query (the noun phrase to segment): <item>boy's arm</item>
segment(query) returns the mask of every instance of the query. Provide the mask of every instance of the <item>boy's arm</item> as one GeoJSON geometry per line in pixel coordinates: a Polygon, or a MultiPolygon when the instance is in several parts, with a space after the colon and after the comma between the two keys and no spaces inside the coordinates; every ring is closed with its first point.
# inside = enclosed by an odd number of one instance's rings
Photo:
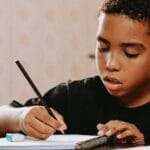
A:
{"type": "Polygon", "coordinates": [[[66,126],[61,115],[54,110],[52,110],[55,115],[57,119],[57,120],[50,116],[46,110],[43,106],[34,106],[28,107],[14,108],[10,106],[1,106],[0,109],[0,136],[6,136],[4,135],[8,132],[18,132],[22,131],[26,134],[33,137],[41,139],[45,139],[51,135],[58,130],[66,129],[66,126]]]}
{"type": "Polygon", "coordinates": [[[57,105],[57,109],[56,109],[59,113],[59,114],[55,112],[58,117],[59,123],[54,120],[50,118],[46,111],[43,111],[43,108],[42,111],[44,113],[38,113],[41,112],[42,105],[39,99],[37,98],[33,98],[29,99],[23,104],[22,104],[15,100],[10,103],[10,105],[0,106],[0,136],[4,136],[6,132],[18,132],[22,131],[22,125],[19,125],[20,120],[24,122],[26,130],[27,130],[26,134],[30,134],[30,136],[33,136],[39,138],[45,138],[54,132],[56,131],[49,131],[54,129],[47,126],[45,128],[45,124],[55,124],[54,127],[56,129],[62,126],[64,128],[66,128],[62,115],[64,116],[64,115],[63,111],[66,110],[64,104],[67,102],[64,102],[68,99],[66,98],[67,92],[66,88],[67,90],[66,84],[61,84],[54,88],[52,89],[47,92],[45,97],[44,98],[47,105],[48,106],[52,106],[50,107],[55,108],[55,104],[57,105]],[[34,132],[30,124],[34,125],[37,128],[34,132]],[[31,107],[33,109],[30,111],[24,116],[21,114],[25,114],[31,107]],[[44,119],[43,121],[43,117],[42,115],[46,115],[44,117],[48,117],[48,120],[44,119]],[[50,128],[49,129],[48,133],[45,133],[46,128],[50,128]],[[39,129],[39,124],[41,124],[40,129],[40,131],[38,131],[39,129]],[[42,132],[45,134],[39,134],[42,132]],[[28,119],[31,117],[33,119],[28,119]],[[22,117],[19,116],[23,116],[23,120],[22,117]],[[62,124],[63,121],[63,126],[62,124]]]}
{"type": "Polygon", "coordinates": [[[20,131],[19,122],[19,117],[22,112],[22,110],[23,112],[25,108],[24,107],[20,108],[14,108],[8,105],[3,105],[5,106],[0,106],[0,135],[1,137],[5,135],[8,132],[18,132],[20,131]]]}
{"type": "Polygon", "coordinates": [[[9,132],[20,132],[21,130],[19,124],[19,120],[21,113],[25,110],[25,106],[41,105],[41,104],[38,98],[33,98],[28,100],[24,103],[26,104],[21,104],[21,103],[15,100],[14,100],[9,104],[11,105],[6,105],[0,106],[0,137],[5,136],[6,133],[9,132]]]}

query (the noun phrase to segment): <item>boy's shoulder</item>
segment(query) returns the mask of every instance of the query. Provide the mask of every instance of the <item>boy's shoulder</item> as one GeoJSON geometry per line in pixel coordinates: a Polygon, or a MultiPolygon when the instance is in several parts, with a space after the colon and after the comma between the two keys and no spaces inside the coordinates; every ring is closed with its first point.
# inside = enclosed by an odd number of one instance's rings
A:
{"type": "Polygon", "coordinates": [[[64,103],[62,102],[67,103],[68,100],[69,102],[70,103],[77,103],[82,101],[82,103],[86,103],[91,102],[93,103],[93,99],[95,99],[95,101],[99,101],[99,99],[106,99],[110,96],[104,86],[99,76],[91,76],[93,77],[89,77],[78,80],[69,80],[66,82],[61,83],[47,91],[44,96],[45,101],[48,103],[52,102],[56,103],[56,100],[59,104],[59,102],[64,103]],[[48,100],[51,99],[51,101],[48,100]]]}
{"type": "Polygon", "coordinates": [[[97,75],[93,76],[92,76],[79,79],[71,80],[69,81],[76,82],[88,82],[91,81],[89,82],[96,80],[100,80],[100,77],[97,75]]]}
{"type": "Polygon", "coordinates": [[[69,89],[69,90],[72,89],[80,91],[79,90],[79,89],[88,88],[94,88],[98,87],[102,85],[103,87],[103,85],[99,76],[91,76],[93,77],[81,78],[83,79],[68,80],[65,82],[63,82],[52,88],[49,90],[54,90],[65,91],[69,89]]]}
{"type": "Polygon", "coordinates": [[[98,75],[96,76],[94,76],[86,78],[79,80],[70,81],[69,84],[71,88],[76,88],[78,87],[83,89],[88,90],[88,89],[93,91],[94,90],[101,92],[103,92],[103,94],[105,93],[109,94],[108,93],[103,83],[102,82],[102,81],[98,75]]]}
{"type": "Polygon", "coordinates": [[[89,92],[93,92],[98,90],[99,91],[104,91],[106,90],[99,76],[91,76],[93,77],[89,77],[78,80],[68,80],[66,83],[66,87],[69,91],[78,92],[76,93],[81,93],[82,91],[89,92]]]}
{"type": "Polygon", "coordinates": [[[62,96],[66,96],[67,97],[69,95],[82,95],[86,93],[96,94],[98,90],[101,93],[100,91],[105,91],[104,85],[103,85],[99,76],[91,76],[93,77],[89,77],[77,80],[69,80],[65,82],[61,83],[47,91],[47,92],[44,97],[52,97],[50,96],[54,97],[59,96],[59,98],[62,94],[62,96]]]}
{"type": "Polygon", "coordinates": [[[68,85],[73,86],[89,87],[95,87],[101,84],[102,83],[100,77],[98,76],[91,76],[93,77],[89,77],[78,80],[70,80],[68,81],[68,85]]]}

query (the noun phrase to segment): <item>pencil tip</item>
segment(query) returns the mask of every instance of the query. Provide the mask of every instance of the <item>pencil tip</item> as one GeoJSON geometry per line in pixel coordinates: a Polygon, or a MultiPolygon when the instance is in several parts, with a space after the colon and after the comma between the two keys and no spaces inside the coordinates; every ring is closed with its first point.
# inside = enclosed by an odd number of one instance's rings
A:
{"type": "Polygon", "coordinates": [[[64,136],[65,132],[64,130],[60,130],[60,131],[64,136]]]}

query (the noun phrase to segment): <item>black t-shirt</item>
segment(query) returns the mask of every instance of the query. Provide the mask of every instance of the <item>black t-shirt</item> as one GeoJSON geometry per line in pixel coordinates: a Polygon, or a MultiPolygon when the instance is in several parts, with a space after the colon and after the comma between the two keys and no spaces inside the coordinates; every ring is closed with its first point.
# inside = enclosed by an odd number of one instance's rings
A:
{"type": "Polygon", "coordinates": [[[119,120],[129,122],[135,124],[138,128],[144,135],[147,143],[150,143],[150,102],[142,106],[134,108],[127,108],[122,105],[112,96],[108,93],[103,84],[98,76],[93,77],[76,81],[69,81],[65,83],[60,84],[57,86],[49,90],[44,96],[45,103],[49,106],[57,110],[61,114],[62,114],[66,123],[68,128],[66,133],[71,134],[97,134],[96,124],[100,123],[105,123],[111,120],[119,120]]]}

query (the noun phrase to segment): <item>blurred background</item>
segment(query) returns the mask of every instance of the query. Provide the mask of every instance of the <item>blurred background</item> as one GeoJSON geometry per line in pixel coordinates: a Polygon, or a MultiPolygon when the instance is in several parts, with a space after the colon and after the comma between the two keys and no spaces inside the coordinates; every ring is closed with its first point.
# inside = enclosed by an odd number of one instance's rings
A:
{"type": "Polygon", "coordinates": [[[48,89],[62,82],[69,80],[77,80],[91,76],[96,75],[97,73],[95,65],[95,61],[93,57],[95,49],[97,25],[98,25],[97,14],[98,9],[102,2],[102,0],[0,0],[0,105],[10,103],[14,98],[22,103],[29,98],[36,96],[18,68],[14,62],[16,59],[20,60],[43,95],[48,89]]]}

